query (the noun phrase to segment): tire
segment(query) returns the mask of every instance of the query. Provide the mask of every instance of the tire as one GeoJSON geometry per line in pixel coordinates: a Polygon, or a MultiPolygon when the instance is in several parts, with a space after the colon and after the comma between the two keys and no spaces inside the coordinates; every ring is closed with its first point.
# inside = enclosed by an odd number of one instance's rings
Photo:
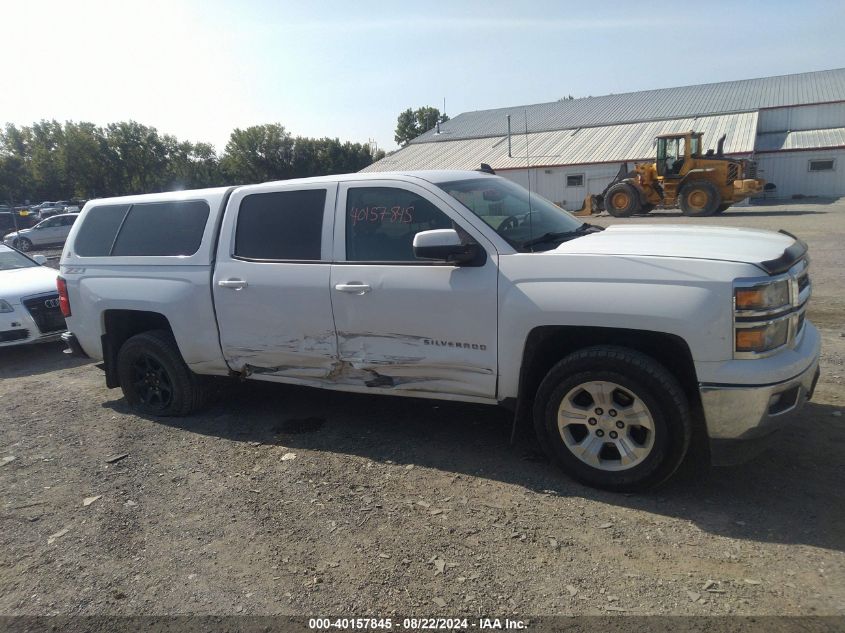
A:
{"type": "Polygon", "coordinates": [[[120,348],[117,359],[117,370],[120,386],[129,405],[139,413],[156,416],[185,416],[200,408],[205,403],[206,393],[202,378],[193,373],[185,363],[171,334],[164,330],[152,330],[131,337],[120,348]]]}
{"type": "Polygon", "coordinates": [[[714,184],[708,181],[701,180],[688,183],[681,189],[679,204],[684,215],[695,217],[701,217],[714,215],[721,204],[721,197],[720,193],[714,184]]]}
{"type": "Polygon", "coordinates": [[[608,212],[615,217],[628,217],[640,210],[639,192],[631,185],[623,182],[624,183],[618,183],[609,188],[604,198],[605,207],[608,212]]]}
{"type": "Polygon", "coordinates": [[[13,241],[13,246],[19,250],[23,252],[28,252],[32,250],[33,246],[32,242],[27,238],[18,238],[13,241]]]}
{"type": "Polygon", "coordinates": [[[680,384],[663,366],[649,356],[628,348],[613,346],[595,346],[574,352],[555,365],[540,384],[534,403],[534,424],[538,440],[546,454],[565,472],[582,483],[601,489],[623,492],[644,490],[662,483],[676,471],[687,453],[693,430],[689,405],[680,384]]]}
{"type": "Polygon", "coordinates": [[[730,202],[726,204],[720,204],[715,213],[716,214],[721,214],[731,206],[730,202]]]}

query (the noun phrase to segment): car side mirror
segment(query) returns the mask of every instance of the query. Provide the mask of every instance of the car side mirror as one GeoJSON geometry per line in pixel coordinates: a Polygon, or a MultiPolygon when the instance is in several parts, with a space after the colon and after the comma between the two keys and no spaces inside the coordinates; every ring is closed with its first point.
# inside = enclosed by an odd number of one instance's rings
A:
{"type": "Polygon", "coordinates": [[[41,254],[37,254],[33,256],[32,255],[33,262],[34,261],[38,264],[44,266],[47,262],[47,257],[41,254]]]}
{"type": "Polygon", "coordinates": [[[443,261],[457,265],[480,265],[483,261],[483,249],[476,243],[463,243],[457,231],[453,229],[438,229],[419,232],[414,236],[413,249],[415,257],[419,259],[443,261]]]}

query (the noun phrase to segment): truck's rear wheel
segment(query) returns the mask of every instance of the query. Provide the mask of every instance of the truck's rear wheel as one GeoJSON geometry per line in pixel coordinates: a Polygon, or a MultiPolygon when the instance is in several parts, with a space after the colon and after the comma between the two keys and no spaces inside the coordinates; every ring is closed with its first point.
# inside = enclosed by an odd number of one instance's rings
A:
{"type": "Polygon", "coordinates": [[[117,369],[120,385],[127,401],[132,408],[144,414],[159,416],[180,416],[187,415],[201,406],[206,398],[202,378],[192,372],[185,363],[171,334],[163,330],[153,330],[136,335],[128,339],[121,347],[117,359],[117,369]]]}
{"type": "Polygon", "coordinates": [[[618,183],[610,188],[605,196],[605,207],[609,213],[615,217],[628,217],[633,214],[639,212],[640,208],[639,194],[634,187],[627,183],[618,183]]]}
{"type": "Polygon", "coordinates": [[[680,193],[679,205],[682,211],[685,215],[698,217],[705,216],[709,216],[715,214],[722,203],[720,193],[715,185],[711,182],[702,180],[703,181],[694,181],[684,186],[680,193]]]}
{"type": "Polygon", "coordinates": [[[692,423],[687,400],[678,382],[664,367],[648,356],[627,348],[611,346],[597,346],[574,352],[555,365],[540,385],[535,401],[534,418],[537,436],[546,453],[565,471],[576,479],[591,486],[617,491],[633,491],[647,489],[664,481],[676,471],[687,452],[692,434],[692,423]]]}

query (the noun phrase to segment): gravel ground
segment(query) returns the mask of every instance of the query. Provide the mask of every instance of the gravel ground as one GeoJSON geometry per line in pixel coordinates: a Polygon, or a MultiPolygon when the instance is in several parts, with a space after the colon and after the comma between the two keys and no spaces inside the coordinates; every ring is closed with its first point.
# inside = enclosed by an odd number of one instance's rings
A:
{"type": "Polygon", "coordinates": [[[528,438],[510,449],[508,413],[481,406],[346,394],[262,383],[220,384],[216,399],[202,415],[162,421],[129,413],[119,390],[107,390],[96,366],[64,356],[56,344],[0,349],[0,409],[4,412],[0,447],[0,614],[180,614],[435,615],[666,614],[845,615],[844,416],[845,302],[845,202],[810,200],[799,204],[732,209],[719,218],[690,219],[668,211],[628,220],[599,217],[591,222],[681,222],[791,230],[811,244],[815,295],[809,313],[824,335],[821,382],[800,424],[779,434],[768,451],[744,466],[709,470],[691,466],[662,489],[643,495],[608,494],[578,485],[538,458],[528,438]]]}

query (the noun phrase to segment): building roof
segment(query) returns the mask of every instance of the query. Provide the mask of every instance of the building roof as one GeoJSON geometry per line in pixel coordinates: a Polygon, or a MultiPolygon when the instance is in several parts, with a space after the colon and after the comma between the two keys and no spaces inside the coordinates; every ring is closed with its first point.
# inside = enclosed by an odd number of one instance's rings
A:
{"type": "Polygon", "coordinates": [[[833,128],[812,130],[790,131],[760,134],[757,138],[756,151],[765,152],[813,149],[839,147],[845,147],[845,128],[833,128]]]}
{"type": "Polygon", "coordinates": [[[823,71],[635,92],[463,113],[440,125],[440,134],[432,129],[413,140],[412,144],[501,136],[507,134],[507,115],[511,115],[512,133],[541,132],[710,115],[755,111],[759,109],[839,101],[845,101],[845,68],[823,71]]]}
{"type": "Polygon", "coordinates": [[[508,157],[507,135],[483,138],[458,140],[446,143],[419,143],[411,144],[362,170],[366,172],[425,169],[435,165],[444,169],[477,169],[482,162],[490,164],[494,169],[512,169],[516,168],[569,165],[604,162],[618,162],[653,159],[655,154],[654,139],[657,135],[692,130],[702,132],[704,149],[715,148],[721,134],[727,134],[725,152],[734,154],[754,152],[757,112],[677,119],[535,133],[529,135],[526,149],[526,134],[513,134],[511,140],[511,157],[508,157]]]}

